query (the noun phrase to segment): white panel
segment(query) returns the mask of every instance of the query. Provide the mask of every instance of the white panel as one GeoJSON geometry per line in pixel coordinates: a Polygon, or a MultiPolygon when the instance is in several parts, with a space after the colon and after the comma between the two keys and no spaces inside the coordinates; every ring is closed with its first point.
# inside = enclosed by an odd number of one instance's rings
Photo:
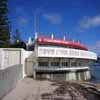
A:
{"type": "Polygon", "coordinates": [[[90,59],[96,60],[97,58],[97,57],[96,53],[95,53],[88,51],[74,49],[59,47],[43,47],[39,46],[38,49],[38,57],[59,57],[72,58],[77,58],[90,59]]]}
{"type": "Polygon", "coordinates": [[[21,58],[20,53],[20,49],[19,51],[15,50],[17,51],[11,50],[4,50],[4,65],[3,65],[6,69],[8,66],[17,65],[15,64],[20,64],[21,58]]]}

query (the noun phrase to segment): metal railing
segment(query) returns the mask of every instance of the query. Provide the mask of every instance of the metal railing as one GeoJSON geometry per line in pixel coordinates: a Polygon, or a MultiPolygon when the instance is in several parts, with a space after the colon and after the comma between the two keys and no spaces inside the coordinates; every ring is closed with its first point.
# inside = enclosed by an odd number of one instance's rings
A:
{"type": "Polygon", "coordinates": [[[64,66],[60,67],[56,66],[58,67],[55,66],[49,67],[40,66],[42,67],[39,66],[37,67],[36,67],[33,69],[40,71],[38,70],[43,71],[47,71],[45,70],[50,71],[62,71],[60,70],[65,71],[63,70],[67,71],[71,71],[84,70],[89,69],[89,67],[87,66],[83,66],[71,67],[62,67],[64,66]]]}

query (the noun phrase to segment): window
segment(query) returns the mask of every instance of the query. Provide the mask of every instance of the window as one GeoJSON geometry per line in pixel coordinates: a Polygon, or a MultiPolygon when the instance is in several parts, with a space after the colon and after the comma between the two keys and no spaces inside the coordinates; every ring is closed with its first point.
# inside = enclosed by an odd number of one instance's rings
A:
{"type": "Polygon", "coordinates": [[[59,62],[51,62],[51,66],[59,66],[60,65],[59,62]]]}
{"type": "Polygon", "coordinates": [[[48,62],[38,62],[38,66],[48,66],[48,62]]]}
{"type": "Polygon", "coordinates": [[[77,66],[77,63],[75,62],[71,62],[71,66],[77,66]]]}
{"type": "Polygon", "coordinates": [[[68,66],[68,62],[62,62],[62,66],[68,66]]]}
{"type": "Polygon", "coordinates": [[[79,61],[78,65],[81,66],[89,66],[90,63],[89,60],[79,60],[78,63],[79,61]]]}

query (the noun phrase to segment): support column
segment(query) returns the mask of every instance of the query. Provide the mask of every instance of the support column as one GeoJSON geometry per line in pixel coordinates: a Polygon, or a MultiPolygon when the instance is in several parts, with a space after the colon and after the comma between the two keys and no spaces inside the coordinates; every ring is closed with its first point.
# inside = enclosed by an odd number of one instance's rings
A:
{"type": "Polygon", "coordinates": [[[76,75],[75,71],[71,71],[70,73],[69,71],[69,80],[76,80],[76,75]]]}
{"type": "Polygon", "coordinates": [[[80,60],[76,59],[77,65],[78,68],[79,66],[79,61],[80,60]]]}
{"type": "Polygon", "coordinates": [[[71,65],[71,59],[69,57],[68,62],[68,66],[70,69],[71,65]]]}
{"type": "Polygon", "coordinates": [[[88,71],[84,71],[84,79],[87,80],[88,78],[86,72],[88,71]]]}
{"type": "Polygon", "coordinates": [[[60,62],[59,60],[60,64],[59,67],[62,68],[62,58],[59,58],[60,62]]]}
{"type": "Polygon", "coordinates": [[[48,66],[50,69],[51,65],[51,60],[52,59],[48,58],[48,66]]]}
{"type": "Polygon", "coordinates": [[[36,69],[38,69],[38,58],[36,58],[33,65],[33,78],[36,79],[36,69]]]}
{"type": "Polygon", "coordinates": [[[36,79],[36,72],[37,71],[33,70],[33,79],[36,79]]]}
{"type": "Polygon", "coordinates": [[[79,72],[78,75],[78,79],[81,80],[81,74],[80,76],[81,72],[79,72]]]}
{"type": "Polygon", "coordinates": [[[87,80],[91,78],[90,73],[89,69],[88,71],[87,69],[86,74],[87,80]]]}
{"type": "Polygon", "coordinates": [[[66,81],[70,80],[69,79],[69,72],[66,72],[66,81]]]}

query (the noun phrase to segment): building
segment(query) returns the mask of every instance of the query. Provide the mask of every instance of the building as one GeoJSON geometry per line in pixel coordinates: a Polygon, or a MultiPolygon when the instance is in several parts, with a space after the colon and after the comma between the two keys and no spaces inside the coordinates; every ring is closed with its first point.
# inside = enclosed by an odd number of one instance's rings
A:
{"type": "Polygon", "coordinates": [[[2,83],[0,89],[0,98],[4,96],[15,87],[17,82],[27,76],[32,76],[33,74],[34,79],[42,78],[42,79],[61,80],[87,80],[91,78],[90,74],[89,63],[96,60],[97,59],[97,55],[95,53],[88,51],[88,49],[83,45],[79,43],[70,41],[59,40],[51,38],[38,37],[35,42],[35,47],[33,51],[27,51],[23,49],[19,48],[0,48],[0,82],[2,83]]]}
{"type": "Polygon", "coordinates": [[[82,44],[79,43],[74,41],[68,41],[62,40],[51,38],[42,37],[38,37],[36,40],[35,44],[34,55],[33,73],[33,77],[36,79],[42,79],[59,80],[89,80],[91,77],[90,73],[90,69],[89,64],[97,59],[97,55],[94,52],[88,51],[88,48],[82,44]]]}

